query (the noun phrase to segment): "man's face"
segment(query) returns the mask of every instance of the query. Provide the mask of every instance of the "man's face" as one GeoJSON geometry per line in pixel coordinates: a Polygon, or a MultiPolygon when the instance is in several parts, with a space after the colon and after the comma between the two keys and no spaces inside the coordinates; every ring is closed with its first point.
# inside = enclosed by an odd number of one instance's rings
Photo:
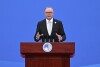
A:
{"type": "Polygon", "coordinates": [[[50,20],[53,16],[53,9],[51,8],[46,8],[45,11],[45,15],[48,20],[50,20]]]}

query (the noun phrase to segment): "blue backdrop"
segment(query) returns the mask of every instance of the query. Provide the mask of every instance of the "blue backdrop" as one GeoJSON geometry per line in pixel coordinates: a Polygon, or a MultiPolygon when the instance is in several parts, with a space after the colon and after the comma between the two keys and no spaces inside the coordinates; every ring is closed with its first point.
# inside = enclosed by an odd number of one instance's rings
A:
{"type": "MultiPolygon", "coordinates": [[[[71,60],[71,67],[82,67],[90,65],[94,65],[94,66],[95,67],[97,66],[100,67],[100,28],[100,0],[40,0],[42,1],[38,0],[0,0],[0,67],[24,67],[24,58],[21,57],[20,52],[20,42],[34,42],[33,37],[35,33],[36,29],[37,22],[45,18],[44,14],[44,10],[46,6],[50,6],[54,8],[54,18],[61,20],[63,24],[64,28],[65,31],[67,36],[67,40],[64,42],[75,42],[76,44],[76,49],[74,57],[71,60]]],[[[93,66],[89,66],[89,67],[93,67],[93,66]]]]}

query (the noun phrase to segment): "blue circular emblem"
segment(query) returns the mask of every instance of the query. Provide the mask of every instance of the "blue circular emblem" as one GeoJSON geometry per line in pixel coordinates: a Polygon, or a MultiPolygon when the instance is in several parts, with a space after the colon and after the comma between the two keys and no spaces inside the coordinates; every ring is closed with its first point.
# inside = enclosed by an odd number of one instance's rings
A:
{"type": "Polygon", "coordinates": [[[46,52],[50,52],[52,49],[52,45],[49,43],[47,42],[43,44],[43,50],[46,52]]]}

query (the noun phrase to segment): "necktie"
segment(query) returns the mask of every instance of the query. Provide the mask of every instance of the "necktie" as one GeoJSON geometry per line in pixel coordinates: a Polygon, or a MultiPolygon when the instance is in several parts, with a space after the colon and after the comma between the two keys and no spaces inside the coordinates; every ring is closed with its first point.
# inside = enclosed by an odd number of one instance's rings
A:
{"type": "Polygon", "coordinates": [[[51,35],[52,27],[52,22],[48,21],[48,31],[49,37],[51,35]]]}

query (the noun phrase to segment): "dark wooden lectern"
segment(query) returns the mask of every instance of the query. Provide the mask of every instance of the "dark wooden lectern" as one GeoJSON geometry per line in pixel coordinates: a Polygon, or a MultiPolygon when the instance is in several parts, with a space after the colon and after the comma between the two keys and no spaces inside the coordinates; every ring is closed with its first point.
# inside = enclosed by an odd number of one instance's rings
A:
{"type": "Polygon", "coordinates": [[[38,41],[38,43],[30,42],[21,42],[20,45],[20,51],[22,56],[25,57],[25,67],[70,67],[70,58],[74,55],[75,51],[75,43],[73,42],[64,42],[58,43],[60,42],[51,42],[51,43],[53,47],[52,46],[52,51],[50,52],[44,52],[43,48],[42,47],[44,43],[43,42],[39,43],[38,41]]]}

